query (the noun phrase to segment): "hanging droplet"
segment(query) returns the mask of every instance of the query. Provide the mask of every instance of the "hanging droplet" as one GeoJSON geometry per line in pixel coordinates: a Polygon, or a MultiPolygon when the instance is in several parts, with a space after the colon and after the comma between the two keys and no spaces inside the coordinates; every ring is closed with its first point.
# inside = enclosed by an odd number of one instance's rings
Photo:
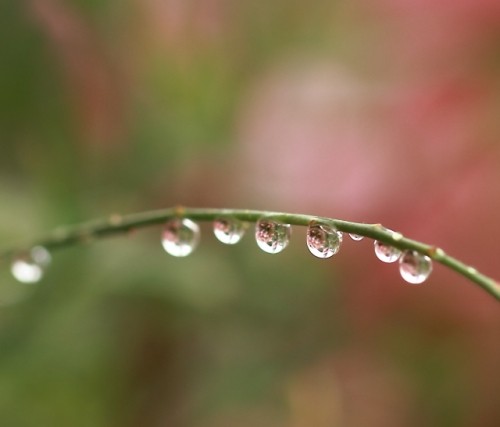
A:
{"type": "Polygon", "coordinates": [[[168,254],[178,257],[184,257],[192,253],[199,243],[200,237],[200,232],[198,224],[186,218],[181,219],[177,218],[171,220],[165,224],[165,227],[162,233],[162,243],[163,247],[168,254]]]}
{"type": "Polygon", "coordinates": [[[350,236],[352,240],[357,241],[361,241],[364,237],[364,236],[352,233],[349,233],[349,237],[350,236]]]}
{"type": "Polygon", "coordinates": [[[380,242],[375,240],[374,245],[375,253],[378,259],[386,263],[392,263],[398,260],[401,254],[401,250],[385,243],[380,242]]]}
{"type": "Polygon", "coordinates": [[[255,236],[257,244],[262,250],[268,253],[273,254],[279,253],[285,249],[289,243],[291,234],[291,226],[288,224],[284,224],[280,222],[264,218],[259,220],[256,224],[255,236]]]}
{"type": "Polygon", "coordinates": [[[49,264],[51,260],[51,255],[43,246],[35,246],[26,254],[20,255],[14,259],[11,265],[11,272],[15,279],[23,283],[37,283],[42,279],[45,269],[49,264]]]}
{"type": "Polygon", "coordinates": [[[308,227],[306,240],[308,248],[313,255],[319,258],[323,258],[324,259],[329,258],[337,253],[340,249],[343,237],[342,233],[329,226],[315,223],[308,227]]]}
{"type": "Polygon", "coordinates": [[[239,242],[243,236],[245,231],[245,225],[240,221],[236,219],[232,218],[217,218],[213,224],[213,228],[214,234],[219,241],[223,243],[231,245],[239,242]]]}
{"type": "Polygon", "coordinates": [[[432,260],[427,256],[421,254],[415,251],[405,251],[399,261],[399,268],[402,278],[407,282],[411,284],[421,284],[427,279],[432,271],[432,260]]]}

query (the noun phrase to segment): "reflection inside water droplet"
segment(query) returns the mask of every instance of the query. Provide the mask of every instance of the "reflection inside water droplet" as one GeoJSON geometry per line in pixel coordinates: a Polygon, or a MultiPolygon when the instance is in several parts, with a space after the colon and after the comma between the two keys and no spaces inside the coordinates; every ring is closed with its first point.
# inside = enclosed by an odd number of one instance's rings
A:
{"type": "Polygon", "coordinates": [[[163,247],[168,254],[178,257],[184,257],[192,253],[199,243],[200,237],[200,232],[198,224],[186,218],[181,219],[177,218],[167,222],[162,233],[162,243],[163,247]]]}
{"type": "Polygon", "coordinates": [[[255,236],[256,241],[259,248],[268,253],[275,254],[284,250],[289,244],[291,233],[291,226],[274,220],[263,218],[256,223],[255,236]]]}
{"type": "Polygon", "coordinates": [[[213,224],[213,228],[214,234],[219,241],[223,243],[232,245],[238,243],[244,235],[245,229],[244,223],[236,219],[232,218],[217,218],[213,224]]]}
{"type": "Polygon", "coordinates": [[[43,246],[37,246],[31,249],[29,253],[17,256],[13,261],[11,265],[11,272],[15,279],[23,283],[37,283],[42,279],[45,269],[49,264],[51,260],[51,255],[43,246]]]}
{"type": "Polygon", "coordinates": [[[378,241],[374,241],[374,247],[375,253],[378,259],[386,263],[392,263],[398,260],[401,254],[401,250],[385,243],[378,241]]]}
{"type": "Polygon", "coordinates": [[[399,261],[399,268],[402,278],[407,282],[411,284],[421,284],[427,279],[432,271],[432,260],[427,256],[421,254],[415,251],[405,251],[399,261]]]}
{"type": "Polygon", "coordinates": [[[313,224],[308,227],[306,242],[311,253],[316,257],[326,259],[336,254],[340,249],[343,237],[341,232],[339,232],[330,226],[318,224],[313,224]]]}

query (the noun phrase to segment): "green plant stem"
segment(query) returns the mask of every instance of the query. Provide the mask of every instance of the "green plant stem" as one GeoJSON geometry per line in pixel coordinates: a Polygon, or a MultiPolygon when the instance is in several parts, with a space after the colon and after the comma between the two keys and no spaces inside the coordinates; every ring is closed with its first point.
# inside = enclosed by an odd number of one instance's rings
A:
{"type": "Polygon", "coordinates": [[[178,217],[186,217],[196,221],[212,221],[219,217],[231,217],[247,222],[253,223],[265,216],[293,225],[302,226],[307,226],[313,221],[319,222],[326,225],[332,225],[340,231],[360,235],[380,241],[403,250],[412,250],[429,257],[474,282],[500,301],[500,284],[493,279],[479,272],[475,269],[448,255],[440,248],[413,240],[387,229],[379,224],[367,224],[301,214],[251,210],[196,208],[175,207],[167,209],[151,211],[125,215],[114,214],[107,218],[77,225],[58,228],[46,236],[22,246],[5,250],[0,253],[0,260],[8,260],[15,256],[28,250],[34,246],[43,246],[48,249],[52,250],[87,242],[104,237],[122,234],[141,228],[161,224],[170,219],[178,217]]]}

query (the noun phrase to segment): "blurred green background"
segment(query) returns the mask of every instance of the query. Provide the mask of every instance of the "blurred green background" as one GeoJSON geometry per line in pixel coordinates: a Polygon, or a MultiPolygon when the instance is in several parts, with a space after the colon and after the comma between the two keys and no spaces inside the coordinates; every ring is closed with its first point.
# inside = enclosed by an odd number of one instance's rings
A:
{"type": "MultiPolygon", "coordinates": [[[[439,245],[490,275],[498,277],[500,185],[500,55],[500,6],[496,0],[431,1],[361,0],[352,1],[106,0],[3,0],[0,5],[0,239],[4,246],[42,234],[46,230],[92,218],[177,205],[285,210],[369,222],[381,222],[412,237],[439,245]]],[[[203,224],[201,246],[187,259],[170,258],[161,248],[158,228],[56,252],[45,279],[36,285],[14,283],[7,265],[0,265],[0,425],[12,427],[93,426],[263,427],[500,426],[500,313],[497,302],[464,279],[437,266],[427,284],[417,287],[404,284],[395,268],[375,261],[370,241],[344,241],[343,250],[330,261],[315,260],[304,247],[304,230],[295,228],[290,248],[274,257],[257,250],[251,231],[235,248],[216,243],[208,224],[203,224]]]]}

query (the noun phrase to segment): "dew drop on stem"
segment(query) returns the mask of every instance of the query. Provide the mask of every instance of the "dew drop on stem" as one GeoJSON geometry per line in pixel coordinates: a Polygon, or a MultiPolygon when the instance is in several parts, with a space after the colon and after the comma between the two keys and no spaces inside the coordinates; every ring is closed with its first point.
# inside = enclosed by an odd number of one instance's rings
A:
{"type": "Polygon", "coordinates": [[[374,247],[375,253],[378,259],[386,263],[392,263],[397,261],[401,254],[401,250],[385,243],[378,241],[374,241],[374,247]]]}
{"type": "Polygon", "coordinates": [[[432,271],[432,260],[427,256],[421,254],[415,251],[405,251],[399,259],[399,268],[402,278],[407,282],[411,284],[421,284],[427,279],[432,271]]]}
{"type": "Polygon", "coordinates": [[[257,221],[255,231],[255,237],[257,244],[265,253],[276,254],[283,251],[289,244],[291,233],[291,226],[271,219],[264,218],[257,221]]]}
{"type": "Polygon", "coordinates": [[[30,284],[39,282],[43,277],[46,267],[51,263],[51,256],[47,249],[41,246],[35,246],[27,253],[18,255],[12,262],[11,267],[11,272],[14,278],[20,282],[30,284]]]}
{"type": "Polygon", "coordinates": [[[364,237],[364,236],[352,233],[349,233],[350,238],[355,241],[361,241],[364,237]]]}
{"type": "Polygon", "coordinates": [[[235,244],[239,242],[243,236],[245,231],[245,227],[244,223],[234,218],[217,218],[213,224],[213,229],[215,237],[222,243],[231,245],[235,244]]]}
{"type": "Polygon", "coordinates": [[[340,249],[343,237],[342,233],[329,226],[315,223],[309,226],[307,232],[307,239],[306,237],[307,246],[311,253],[316,257],[324,259],[329,258],[337,253],[340,249]]]}
{"type": "Polygon", "coordinates": [[[162,243],[163,247],[168,254],[178,257],[184,257],[190,255],[198,245],[200,238],[200,230],[198,224],[187,218],[176,218],[167,222],[162,233],[162,243]]]}

